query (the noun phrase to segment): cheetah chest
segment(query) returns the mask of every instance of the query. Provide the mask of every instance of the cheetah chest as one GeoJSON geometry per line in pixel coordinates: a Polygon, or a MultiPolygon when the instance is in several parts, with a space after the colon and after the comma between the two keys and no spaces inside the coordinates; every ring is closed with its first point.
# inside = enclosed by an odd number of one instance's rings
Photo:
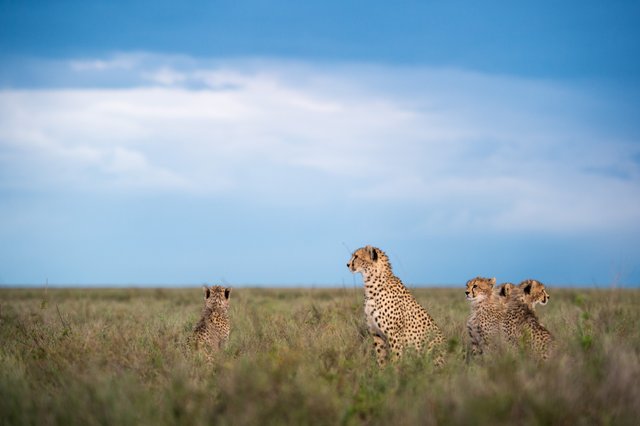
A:
{"type": "Polygon", "coordinates": [[[366,298],[365,300],[364,309],[366,321],[370,333],[378,335],[384,338],[385,334],[381,329],[379,322],[375,302],[373,298],[366,298]]]}

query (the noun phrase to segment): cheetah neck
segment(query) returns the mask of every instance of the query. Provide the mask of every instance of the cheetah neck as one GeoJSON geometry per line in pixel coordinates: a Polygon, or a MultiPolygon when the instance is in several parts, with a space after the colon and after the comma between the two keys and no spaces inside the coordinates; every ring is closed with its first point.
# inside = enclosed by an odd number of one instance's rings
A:
{"type": "Polygon", "coordinates": [[[496,301],[492,294],[488,295],[484,294],[482,295],[470,300],[472,308],[477,309],[475,308],[480,308],[480,307],[492,304],[496,301]]]}
{"type": "Polygon", "coordinates": [[[525,295],[513,294],[508,303],[509,310],[516,312],[516,311],[526,313],[524,314],[532,316],[538,318],[534,309],[534,304],[524,296],[525,295]]]}
{"type": "Polygon", "coordinates": [[[366,298],[373,298],[377,296],[384,287],[389,285],[389,283],[395,282],[395,277],[390,269],[384,268],[379,269],[370,269],[363,272],[363,278],[366,298]]]}
{"type": "Polygon", "coordinates": [[[205,306],[202,311],[201,316],[202,318],[209,319],[215,317],[222,318],[220,317],[225,317],[228,315],[226,310],[219,306],[205,306]]]}

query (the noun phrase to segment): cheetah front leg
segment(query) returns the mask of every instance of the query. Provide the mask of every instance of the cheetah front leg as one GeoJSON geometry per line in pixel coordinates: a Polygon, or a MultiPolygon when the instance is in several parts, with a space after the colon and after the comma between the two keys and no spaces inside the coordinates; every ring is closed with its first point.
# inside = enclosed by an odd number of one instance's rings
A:
{"type": "Polygon", "coordinates": [[[471,355],[474,356],[482,355],[483,353],[483,345],[481,344],[481,340],[477,338],[472,338],[471,343],[471,355]]]}
{"type": "Polygon", "coordinates": [[[374,346],[375,351],[378,364],[381,367],[385,365],[388,357],[388,352],[387,343],[384,338],[377,334],[373,334],[374,346]]]}
{"type": "Polygon", "coordinates": [[[392,362],[396,363],[402,356],[403,352],[403,345],[402,340],[396,337],[392,338],[391,337],[389,344],[391,352],[391,356],[392,362]]]}
{"type": "Polygon", "coordinates": [[[468,332],[470,337],[471,349],[471,355],[474,356],[478,355],[482,355],[484,350],[484,346],[486,345],[486,334],[479,328],[468,324],[468,332]]]}

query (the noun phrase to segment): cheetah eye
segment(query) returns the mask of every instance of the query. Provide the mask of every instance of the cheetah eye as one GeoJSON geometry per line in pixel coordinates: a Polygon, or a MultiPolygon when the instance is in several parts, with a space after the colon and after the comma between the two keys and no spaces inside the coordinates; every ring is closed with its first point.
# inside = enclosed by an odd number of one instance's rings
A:
{"type": "Polygon", "coordinates": [[[474,289],[477,288],[477,285],[474,284],[472,288],[474,289]]]}

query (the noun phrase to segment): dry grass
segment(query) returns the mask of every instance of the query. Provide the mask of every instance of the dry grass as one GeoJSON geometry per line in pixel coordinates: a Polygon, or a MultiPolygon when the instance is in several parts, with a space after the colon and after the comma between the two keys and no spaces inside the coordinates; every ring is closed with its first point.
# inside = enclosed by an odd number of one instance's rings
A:
{"type": "Polygon", "coordinates": [[[231,302],[232,332],[229,347],[211,364],[185,348],[186,339],[201,309],[200,288],[187,289],[0,290],[0,424],[82,424],[156,424],[385,424],[637,424],[640,409],[640,290],[551,290],[552,302],[537,309],[543,322],[556,336],[559,342],[558,358],[543,365],[516,351],[500,351],[466,363],[466,320],[469,309],[461,289],[421,289],[414,292],[442,328],[449,341],[447,365],[436,371],[427,358],[411,357],[380,372],[376,366],[362,312],[362,290],[301,290],[234,289],[231,302]]]}

